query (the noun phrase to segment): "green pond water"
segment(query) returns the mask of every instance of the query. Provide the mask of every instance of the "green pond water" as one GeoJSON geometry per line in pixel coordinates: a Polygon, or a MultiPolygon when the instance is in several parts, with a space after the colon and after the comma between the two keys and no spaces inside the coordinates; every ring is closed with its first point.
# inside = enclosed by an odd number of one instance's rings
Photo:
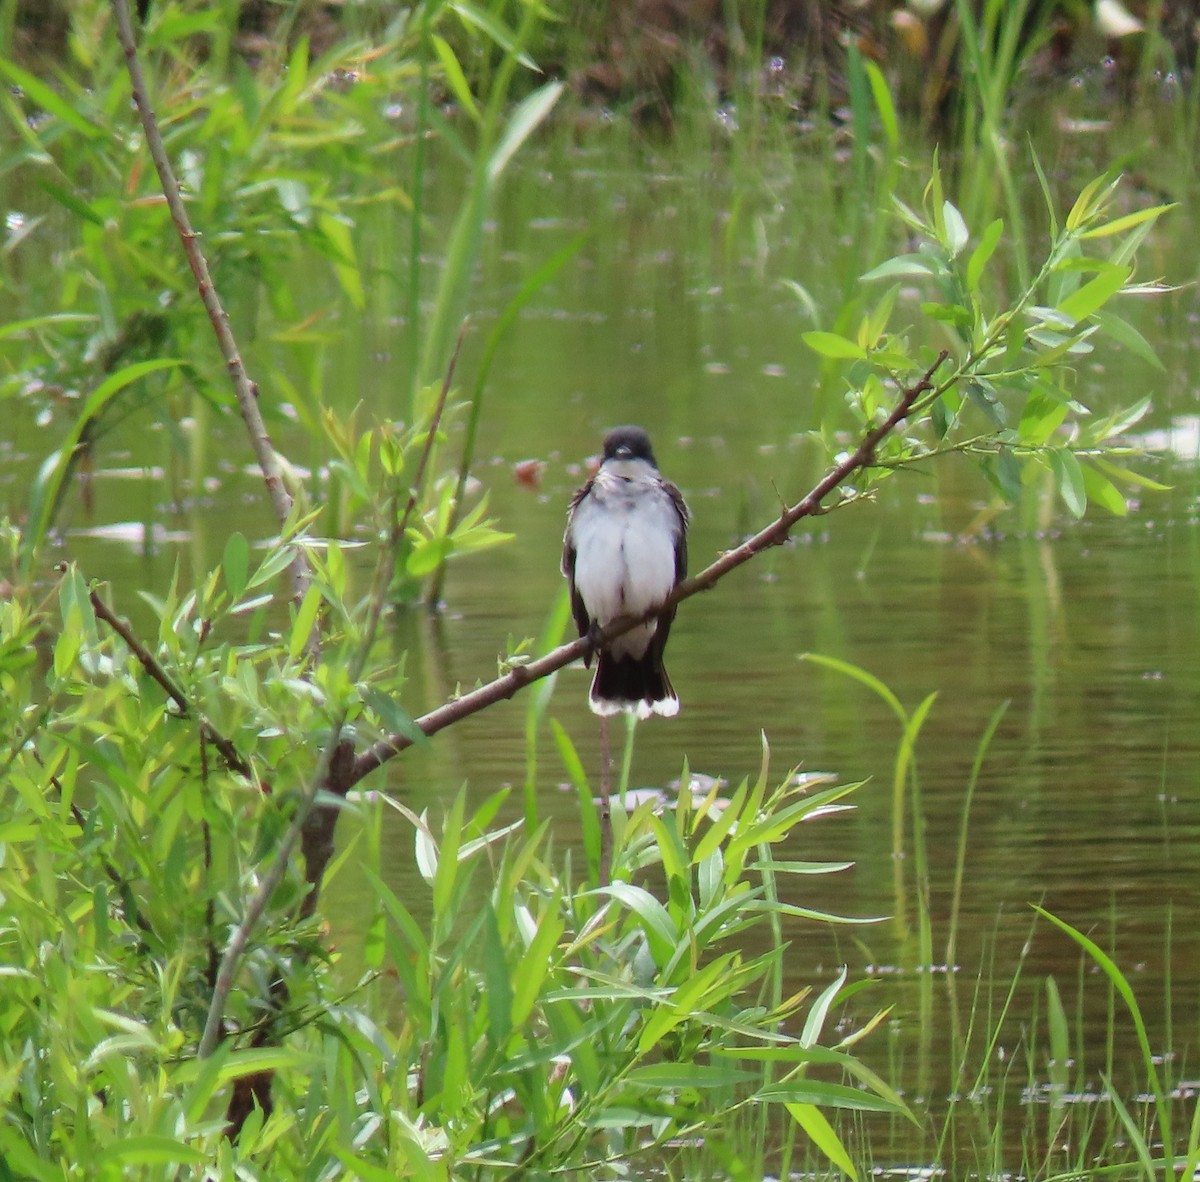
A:
{"type": "MultiPolygon", "coordinates": [[[[1109,992],[1072,943],[1031,914],[1038,902],[1112,950],[1139,992],[1155,1053],[1194,1065],[1200,1026],[1200,624],[1196,401],[1190,381],[1200,329],[1194,292],[1186,290],[1124,310],[1162,354],[1163,374],[1107,345],[1079,366],[1079,396],[1101,410],[1152,394],[1150,471],[1173,491],[1143,494],[1124,520],[1091,513],[1079,523],[1050,501],[992,515],[989,488],[964,462],[887,482],[877,500],[820,519],[680,610],[667,656],[683,712],[639,728],[632,780],[638,788],[669,785],[687,757],[694,772],[735,782],[757,771],[765,733],[777,778],[793,767],[867,781],[850,811],[805,825],[782,857],[853,862],[844,874],[785,882],[789,902],[882,921],[862,928],[789,923],[789,984],[824,986],[842,964],[877,983],[854,998],[842,1029],[887,1006],[890,1018],[856,1050],[919,1107],[938,1113],[972,1082],[985,1050],[977,1029],[964,1077],[954,1052],[982,979],[980,1010],[994,1020],[1013,976],[1021,976],[991,1059],[1013,1066],[1014,1088],[1048,1079],[1044,1048],[1022,1059],[1049,973],[1058,980],[1093,1091],[1108,1068],[1126,1091],[1141,1077],[1132,1027],[1118,1014],[1112,1062],[1106,1056],[1109,992]],[[918,881],[908,812],[904,856],[894,857],[891,775],[900,729],[888,707],[861,686],[799,659],[812,651],[868,668],[910,709],[937,692],[918,750],[921,817],[927,851],[934,962],[925,964],[917,945],[918,881]],[[995,710],[1009,702],[982,769],[969,818],[963,809],[977,744],[995,710]],[[945,963],[956,859],[964,824],[966,846],[955,962],[945,963]]],[[[636,421],[651,432],[662,469],[682,487],[693,512],[693,570],[771,519],[780,496],[797,500],[822,471],[808,432],[837,393],[799,337],[813,323],[780,279],[799,279],[829,318],[869,260],[835,200],[845,164],[832,154],[765,163],[749,183],[731,181],[725,161],[604,147],[598,136],[522,157],[487,232],[459,376],[469,385],[490,323],[532,269],[580,232],[589,234],[578,256],[522,315],[498,353],[487,389],[476,475],[491,495],[491,512],[516,541],[453,565],[440,615],[412,612],[394,621],[395,645],[409,650],[406,708],[416,715],[493,672],[509,638],[538,635],[561,587],[558,564],[565,507],[606,427],[636,421]],[[535,488],[514,480],[513,465],[530,458],[547,464],[535,488]]],[[[66,505],[67,549],[132,612],[137,588],[163,588],[178,557],[191,569],[217,560],[232,516],[252,538],[272,530],[237,426],[214,428],[213,453],[226,456],[213,488],[175,503],[142,474],[170,450],[147,415],[106,438],[87,507],[78,495],[66,505]]],[[[319,372],[327,402],[403,419],[410,343],[397,284],[377,283],[366,316],[350,315],[323,274],[303,277],[311,307],[329,308],[336,341],[320,352],[290,348],[264,331],[246,352],[270,408],[275,369],[304,384],[319,372]]],[[[520,697],[469,720],[389,765],[378,782],[416,808],[436,810],[465,782],[476,798],[525,781],[524,704],[520,697]]],[[[7,430],[0,507],[15,512],[55,429],[15,418],[7,430]]],[[[1191,215],[1178,211],[1145,247],[1142,273],[1184,282],[1197,266],[1191,215]]],[[[596,725],[586,706],[588,675],[578,667],[560,673],[549,712],[574,736],[589,770],[597,767],[596,725]]],[[[548,733],[538,753],[541,803],[563,844],[577,837],[576,804],[548,733]]],[[[932,1145],[900,1122],[872,1133],[878,1162],[920,1164],[932,1145]]],[[[326,901],[348,945],[368,904],[350,872],[326,901]]],[[[404,896],[419,897],[409,830],[396,825],[390,875],[404,896]]],[[[383,223],[361,227],[363,259],[394,257],[408,231],[383,223]]],[[[1049,159],[1064,196],[1091,173],[1087,143],[1049,159]]],[[[300,465],[313,459],[281,419],[276,438],[300,465]]],[[[452,206],[452,181],[431,181],[452,206]]],[[[1156,200],[1132,185],[1130,202],[1156,200]]]]}

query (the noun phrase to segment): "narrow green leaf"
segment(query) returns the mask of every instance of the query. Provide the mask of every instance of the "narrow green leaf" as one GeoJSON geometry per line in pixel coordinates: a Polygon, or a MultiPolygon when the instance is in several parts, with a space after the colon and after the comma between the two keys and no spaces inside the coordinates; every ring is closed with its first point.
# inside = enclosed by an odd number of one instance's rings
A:
{"type": "Polygon", "coordinates": [[[1065,221],[1065,229],[1069,232],[1075,230],[1089,218],[1094,211],[1094,198],[1101,186],[1111,183],[1111,177],[1105,173],[1089,182],[1081,191],[1075,201],[1065,221]]]}
{"type": "Polygon", "coordinates": [[[555,81],[545,84],[521,101],[510,115],[505,131],[488,162],[487,173],[490,180],[495,181],[527,138],[547,116],[565,89],[565,83],[555,81]]]}
{"type": "Polygon", "coordinates": [[[859,282],[868,282],[885,278],[930,276],[937,273],[937,268],[932,260],[926,256],[918,254],[904,254],[888,259],[859,277],[859,282]]]}
{"type": "Polygon", "coordinates": [[[1101,273],[1058,303],[1057,310],[1073,322],[1078,323],[1097,311],[1122,288],[1132,272],[1131,267],[1113,267],[1101,273]]]}
{"type": "Polygon", "coordinates": [[[1004,225],[1002,219],[996,219],[987,226],[968,262],[966,274],[966,284],[969,291],[978,292],[980,279],[1002,236],[1004,225]]]}
{"type": "Polygon", "coordinates": [[[1047,213],[1051,239],[1057,239],[1059,235],[1056,208],[1056,203],[1052,195],[1051,190],[1038,156],[1031,143],[1030,150],[1031,158],[1035,173],[1039,183],[1047,213]]]}
{"type": "Polygon", "coordinates": [[[618,881],[598,889],[599,893],[608,895],[637,916],[646,935],[655,961],[660,965],[666,964],[679,937],[678,931],[668,912],[656,898],[643,888],[627,882],[618,881]]]}
{"type": "Polygon", "coordinates": [[[1067,1019],[1058,988],[1053,976],[1047,976],[1045,984],[1046,988],[1047,1018],[1050,1040],[1050,1058],[1047,1066],[1051,1087],[1051,1104],[1061,1104],[1069,1083],[1068,1068],[1070,1048],[1067,1019]]]}
{"type": "Polygon", "coordinates": [[[824,654],[804,653],[799,658],[839,673],[858,681],[872,690],[890,707],[903,726],[908,720],[907,714],[893,692],[881,681],[873,675],[858,666],[824,654]]]}
{"type": "Polygon", "coordinates": [[[69,211],[97,226],[104,227],[105,219],[83,198],[63,187],[44,179],[39,181],[40,187],[56,201],[69,211]]]}
{"type": "Polygon", "coordinates": [[[112,1142],[100,1149],[95,1158],[96,1163],[121,1162],[124,1166],[139,1165],[179,1165],[202,1164],[208,1161],[208,1153],[170,1137],[147,1134],[135,1136],[128,1136],[112,1142]]]}
{"type": "Polygon", "coordinates": [[[842,966],[834,980],[824,989],[814,1002],[806,1018],[800,1040],[801,1044],[807,1049],[817,1045],[830,1009],[847,980],[848,971],[846,966],[842,966]]]}
{"type": "Polygon", "coordinates": [[[513,1026],[513,984],[495,910],[490,903],[485,903],[482,930],[483,942],[482,969],[484,993],[486,998],[489,1041],[494,1048],[504,1047],[513,1026]]]}
{"type": "Polygon", "coordinates": [[[707,831],[697,844],[690,860],[692,865],[699,865],[713,853],[741,815],[744,802],[748,787],[747,781],[743,780],[734,794],[716,819],[712,821],[707,831]]]}
{"type": "Polygon", "coordinates": [[[91,122],[69,101],[36,76],[22,69],[10,60],[0,58],[0,71],[14,84],[19,87],[31,101],[53,116],[80,132],[91,141],[106,134],[101,128],[91,122]]]}
{"type": "Polygon", "coordinates": [[[1048,452],[1051,469],[1055,479],[1057,489],[1068,509],[1077,518],[1082,517],[1086,509],[1087,499],[1081,466],[1074,454],[1064,449],[1055,449],[1048,452]]]}
{"type": "Polygon", "coordinates": [[[943,204],[943,218],[945,229],[944,244],[951,258],[955,258],[968,244],[970,236],[968,227],[960,212],[952,202],[946,200],[943,204]]]}
{"type": "Polygon", "coordinates": [[[308,588],[293,623],[289,640],[289,653],[293,660],[298,659],[308,645],[323,598],[321,590],[316,584],[312,584],[308,588]]]}
{"type": "Polygon", "coordinates": [[[858,1175],[846,1150],[829,1121],[815,1104],[787,1102],[785,1108],[804,1132],[831,1163],[849,1177],[853,1182],[857,1182],[858,1175]]]}
{"type": "Polygon", "coordinates": [[[246,586],[248,576],[249,546],[245,536],[239,531],[235,530],[227,539],[222,562],[222,574],[232,602],[236,603],[240,598],[246,586]]]}
{"type": "Polygon", "coordinates": [[[321,233],[334,251],[334,270],[342,289],[356,310],[361,311],[365,308],[366,301],[361,272],[350,227],[341,217],[323,211],[318,218],[318,225],[321,233]]]}
{"type": "Polygon", "coordinates": [[[691,1088],[701,1089],[730,1086],[735,1084],[753,1082],[761,1078],[760,1073],[737,1069],[724,1063],[714,1064],[670,1062],[644,1064],[633,1068],[626,1077],[629,1084],[657,1091],[691,1088]]]}
{"type": "Polygon", "coordinates": [[[805,1079],[798,1079],[789,1082],[770,1085],[756,1092],[753,1098],[758,1102],[790,1104],[808,1104],[826,1108],[845,1109],[896,1114],[897,1110],[895,1104],[872,1093],[844,1085],[805,1079]]]}
{"type": "Polygon", "coordinates": [[[1159,370],[1165,372],[1165,367],[1153,348],[1143,335],[1129,323],[1111,311],[1102,310],[1095,313],[1095,319],[1102,331],[1136,356],[1159,370]]]}
{"type": "Polygon", "coordinates": [[[1150,219],[1155,219],[1174,207],[1175,203],[1169,203],[1139,210],[1082,233],[1080,237],[1084,239],[1100,238],[1117,234],[1137,226],[1150,219]]]}
{"type": "Polygon", "coordinates": [[[492,41],[527,69],[534,72],[540,72],[536,62],[518,47],[515,35],[489,12],[463,0],[456,0],[449,6],[467,24],[486,34],[492,41]]]}
{"type": "Polygon", "coordinates": [[[866,351],[855,342],[841,335],[825,331],[814,330],[802,334],[803,341],[818,354],[833,359],[865,359],[866,351]]]}
{"type": "Polygon", "coordinates": [[[451,90],[462,107],[476,123],[481,123],[482,117],[458,59],[450,45],[439,35],[433,34],[431,39],[451,90]]]}
{"type": "Polygon", "coordinates": [[[462,829],[466,803],[464,791],[460,789],[442,826],[438,865],[433,884],[433,903],[435,916],[444,916],[449,914],[459,867],[459,854],[462,838],[462,829]]]}
{"type": "Polygon", "coordinates": [[[1111,478],[1126,483],[1152,491],[1159,492],[1169,492],[1173,486],[1161,483],[1133,470],[1115,464],[1103,457],[1094,457],[1089,461],[1111,478]]]}
{"type": "Polygon", "coordinates": [[[64,484],[74,462],[77,448],[111,402],[121,391],[137,380],[154,372],[177,367],[182,363],[174,359],[156,359],[131,364],[113,373],[89,394],[62,446],[48,457],[39,470],[31,491],[29,517],[31,523],[23,538],[23,559],[26,567],[49,530],[58,507],[64,484]]]}
{"type": "Polygon", "coordinates": [[[1086,496],[1088,500],[1099,505],[1115,516],[1124,517],[1128,512],[1128,505],[1126,499],[1107,477],[1103,475],[1090,464],[1084,464],[1081,469],[1086,496]]]}
{"type": "Polygon", "coordinates": [[[885,76],[875,62],[864,57],[862,64],[871,88],[872,95],[890,153],[897,153],[899,146],[899,131],[896,111],[885,76]]]}
{"type": "Polygon", "coordinates": [[[514,976],[511,1007],[512,1024],[519,1029],[531,1016],[540,991],[549,973],[552,954],[565,928],[565,921],[560,912],[560,896],[556,891],[545,906],[534,937],[524,955],[520,958],[514,976]]]}

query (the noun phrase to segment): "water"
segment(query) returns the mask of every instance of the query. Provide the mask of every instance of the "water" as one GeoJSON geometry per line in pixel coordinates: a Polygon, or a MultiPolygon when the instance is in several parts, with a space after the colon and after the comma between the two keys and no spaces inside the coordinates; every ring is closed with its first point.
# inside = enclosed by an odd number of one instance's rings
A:
{"type": "MultiPolygon", "coordinates": [[[[1200,791],[1197,482],[1187,433],[1196,324],[1190,292],[1128,310],[1168,364],[1162,376],[1109,347],[1081,371],[1081,396],[1104,409],[1152,392],[1154,445],[1179,450],[1151,466],[1173,491],[1145,494],[1124,521],[1093,513],[1077,524],[1049,501],[994,515],[984,481],[959,460],[887,483],[876,500],[800,525],[792,539],[681,608],[667,656],[683,713],[639,729],[633,777],[636,786],[665,786],[688,758],[693,770],[735,782],[758,769],[764,733],[778,778],[794,766],[866,781],[853,812],[804,827],[782,857],[853,861],[849,873],[788,883],[792,901],[846,915],[886,917],[872,928],[793,924],[789,984],[826,983],[841,964],[879,983],[853,998],[844,1028],[890,1006],[890,1019],[856,1050],[915,1103],[939,1116],[949,1095],[970,1085],[983,1048],[976,1030],[966,1077],[955,1060],[978,980],[994,1016],[1014,976],[1021,978],[991,1057],[1019,1054],[1050,974],[1059,981],[1093,1087],[1107,1064],[1108,992],[1073,943],[1031,913],[1037,902],[1111,949],[1137,989],[1156,1054],[1194,1053],[1200,998],[1200,791]],[[860,685],[800,659],[808,651],[861,665],[889,686],[908,710],[938,693],[918,746],[919,805],[927,854],[932,961],[918,948],[918,867],[907,800],[904,851],[894,852],[891,774],[900,728],[886,705],[860,685]],[[1001,704],[1008,704],[983,763],[969,815],[964,804],[978,741],[1001,704]],[[957,949],[945,963],[960,839],[964,841],[957,949]]],[[[800,278],[830,315],[856,270],[856,244],[840,240],[821,161],[777,164],[753,199],[710,166],[563,146],[523,162],[487,236],[473,328],[459,370],[468,384],[488,327],[530,269],[585,228],[582,253],[520,318],[498,353],[488,384],[477,474],[491,494],[491,512],[517,541],[453,565],[441,616],[413,613],[395,622],[396,644],[410,649],[408,709],[416,715],[493,672],[508,639],[537,635],[561,586],[558,563],[566,503],[607,426],[636,421],[650,429],[663,470],[682,487],[693,511],[693,571],[773,517],[780,495],[797,500],[822,472],[810,432],[836,394],[798,337],[811,324],[779,279],[800,278]],[[532,457],[547,464],[536,488],[514,480],[513,465],[532,457]]],[[[168,451],[163,430],[139,420],[106,439],[90,508],[68,504],[69,553],[113,586],[128,611],[137,587],[163,587],[177,559],[195,570],[218,559],[229,512],[249,535],[271,532],[253,480],[232,468],[219,488],[180,506],[134,475],[168,451]],[[147,544],[97,534],[95,528],[134,522],[149,529],[147,544]]],[[[464,781],[477,798],[525,779],[521,698],[462,723],[387,768],[386,784],[415,808],[437,809],[464,781]]],[[[273,367],[297,377],[315,363],[343,413],[362,397],[367,415],[404,415],[400,390],[411,340],[383,297],[371,317],[351,322],[316,362],[261,334],[248,353],[268,400],[273,367]]],[[[587,674],[576,668],[560,674],[551,709],[596,768],[595,723],[586,708],[587,674]]],[[[48,437],[33,423],[15,424],[0,501],[15,510],[48,437]]],[[[565,841],[576,832],[575,808],[551,740],[538,751],[543,806],[565,841]]],[[[1194,249],[1182,216],[1149,243],[1147,270],[1183,278],[1194,249]]],[[[883,1163],[923,1162],[931,1147],[908,1127],[892,1127],[872,1142],[883,1163]]],[[[1118,1087],[1141,1079],[1132,1028],[1118,1012],[1113,1060],[1118,1087]]],[[[390,875],[403,894],[414,873],[407,830],[396,826],[390,875]]],[[[348,878],[330,904],[351,938],[363,896],[348,878]]],[[[393,246],[394,227],[368,227],[362,257],[393,246]]],[[[302,442],[277,423],[283,445],[304,463],[302,442]]],[[[232,427],[220,435],[234,456],[243,443],[232,427]]],[[[1030,1071],[1046,1079],[1044,1055],[1030,1071]]]]}

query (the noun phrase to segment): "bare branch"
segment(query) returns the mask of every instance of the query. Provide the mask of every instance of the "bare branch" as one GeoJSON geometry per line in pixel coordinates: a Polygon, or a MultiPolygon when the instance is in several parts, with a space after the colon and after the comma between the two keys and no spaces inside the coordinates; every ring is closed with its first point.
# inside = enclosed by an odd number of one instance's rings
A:
{"type": "MultiPolygon", "coordinates": [[[[741,545],[724,553],[697,575],[681,582],[664,604],[641,617],[630,617],[613,623],[600,635],[601,642],[608,641],[703,591],[765,549],[785,542],[792,527],[801,519],[821,513],[823,500],[858,471],[872,466],[876,446],[905,420],[919,396],[933,388],[933,376],[949,355],[943,350],[919,381],[905,390],[889,417],[866,434],[855,451],[831,468],[806,496],[741,545]]],[[[511,669],[508,673],[423,715],[414,722],[414,729],[427,737],[497,702],[512,697],[517,691],[583,657],[591,647],[587,637],[581,637],[530,663],[511,669]]],[[[350,776],[352,785],[416,741],[414,733],[397,732],[377,742],[356,757],[350,776]]]]}
{"type": "MultiPolygon", "coordinates": [[[[163,142],[136,47],[136,42],[127,0],[112,0],[119,40],[124,54],[134,97],[150,153],[165,198],[231,380],[236,399],[276,517],[282,530],[289,518],[293,503],[283,479],[283,471],[258,405],[258,388],[247,374],[230,322],[214,285],[196,232],[192,227],[179,186],[163,142]]],[[[301,548],[297,548],[290,569],[293,599],[301,600],[310,580],[310,568],[301,548]]]]}

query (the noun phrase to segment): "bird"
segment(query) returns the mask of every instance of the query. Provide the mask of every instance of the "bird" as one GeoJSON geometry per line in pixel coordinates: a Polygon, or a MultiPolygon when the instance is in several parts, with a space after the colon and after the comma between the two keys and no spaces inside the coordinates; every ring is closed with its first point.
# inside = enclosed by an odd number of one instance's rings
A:
{"type": "MultiPolygon", "coordinates": [[[[568,510],[561,566],[568,583],[572,612],[580,635],[595,639],[599,632],[620,618],[639,618],[664,603],[686,574],[689,510],[678,488],[659,473],[648,434],[638,426],[619,426],[606,434],[599,470],[572,497],[568,510]]],[[[597,662],[588,700],[593,713],[604,716],[625,712],[646,720],[652,713],[668,717],[678,714],[680,704],[663,664],[663,654],[675,612],[674,607],[596,648],[597,662]]]]}

